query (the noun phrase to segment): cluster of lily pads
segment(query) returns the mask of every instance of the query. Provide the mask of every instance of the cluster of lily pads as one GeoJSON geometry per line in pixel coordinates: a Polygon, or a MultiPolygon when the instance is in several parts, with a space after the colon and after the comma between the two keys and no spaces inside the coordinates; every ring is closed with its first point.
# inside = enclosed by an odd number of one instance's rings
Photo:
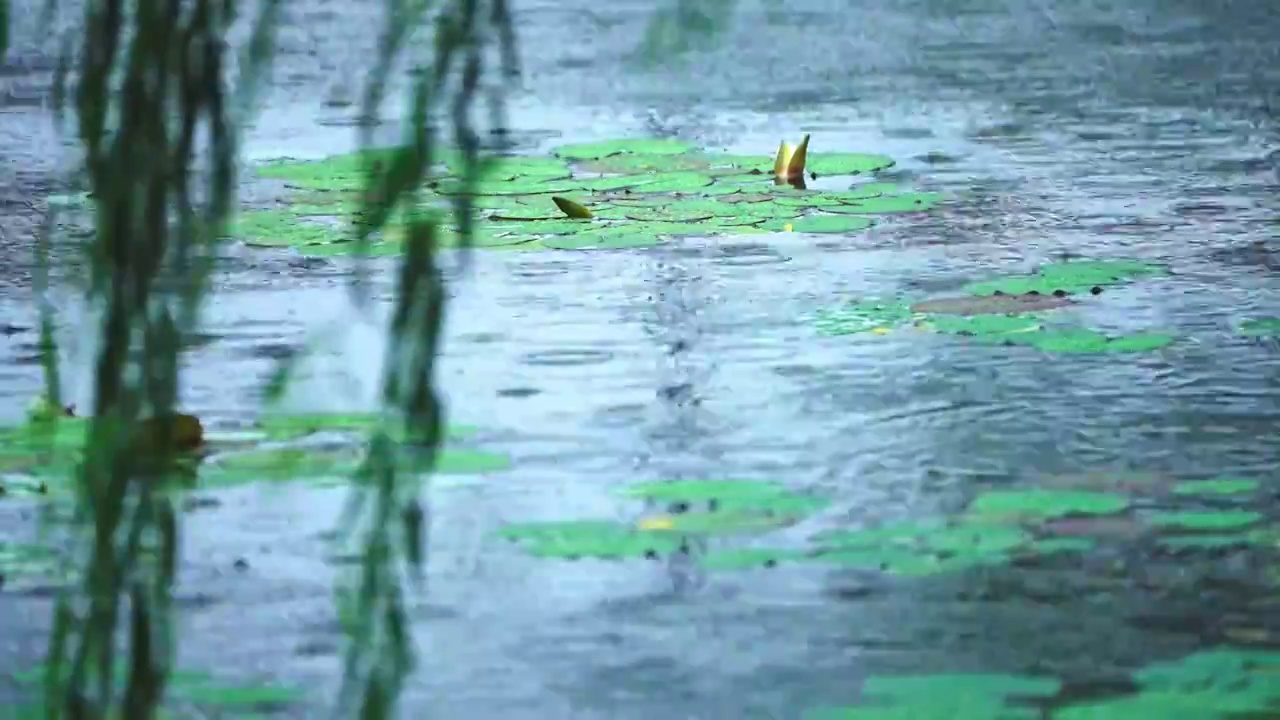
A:
{"type": "MultiPolygon", "coordinates": [[[[1126,493],[1096,489],[1009,488],[988,490],[976,496],[964,511],[956,515],[868,528],[823,530],[813,536],[808,547],[717,547],[697,559],[708,570],[739,570],[771,567],[781,563],[814,562],[907,577],[928,576],[1045,557],[1062,553],[1086,553],[1109,541],[1139,542],[1166,553],[1254,549],[1280,556],[1280,522],[1250,508],[1264,490],[1256,479],[1221,477],[1152,486],[1126,493]]],[[[591,519],[511,524],[501,530],[502,537],[521,543],[529,553],[542,558],[626,560],[688,552],[690,538],[718,539],[746,535],[762,535],[805,518],[827,506],[825,499],[789,490],[783,485],[765,481],[685,480],[644,483],[623,488],[622,496],[665,505],[655,514],[651,510],[630,521],[591,519]]]]}
{"type": "Polygon", "coordinates": [[[970,283],[962,288],[962,295],[921,300],[897,299],[857,300],[818,314],[815,321],[820,334],[843,335],[867,332],[882,335],[902,327],[970,337],[979,342],[1032,347],[1049,352],[1076,353],[1149,351],[1163,348],[1176,340],[1171,334],[1156,332],[1115,337],[1089,329],[1053,325],[1049,319],[1052,311],[1071,306],[1082,296],[1100,295],[1108,286],[1168,272],[1163,266],[1126,260],[1100,261],[1081,260],[1044,265],[1034,274],[970,283]]]}
{"type": "Polygon", "coordinates": [[[1280,684],[1274,680],[1280,672],[1280,652],[1224,647],[1194,653],[1179,660],[1152,664],[1131,675],[1138,692],[1101,698],[1076,698],[1058,678],[996,675],[873,676],[864,683],[860,705],[816,708],[805,713],[805,720],[1201,720],[1216,718],[1274,717],[1280,710],[1280,684]]]}
{"type": "MultiPolygon", "coordinates": [[[[777,158],[708,152],[680,140],[631,140],[568,144],[554,149],[551,157],[509,156],[497,159],[470,190],[481,219],[475,226],[475,246],[489,248],[585,250],[653,247],[680,236],[706,237],[774,232],[849,234],[870,228],[877,214],[929,211],[941,201],[939,194],[906,192],[888,183],[854,181],[893,165],[893,159],[881,155],[848,153],[810,153],[784,145],[777,158]],[[809,189],[805,183],[821,183],[826,189],[809,189]]],[[[292,247],[307,255],[341,255],[354,251],[350,223],[358,221],[366,170],[386,151],[364,151],[313,161],[277,161],[257,166],[258,177],[284,183],[290,193],[279,207],[242,211],[235,224],[234,235],[249,246],[292,247]]],[[[423,209],[445,209],[450,198],[465,190],[456,174],[461,171],[459,158],[446,155],[423,209]]],[[[399,254],[403,211],[370,247],[372,254],[399,254]]],[[[443,245],[457,244],[456,225],[444,227],[443,245]]]]}
{"type": "MultiPolygon", "coordinates": [[[[373,413],[274,413],[257,418],[249,428],[206,433],[197,425],[198,437],[192,438],[188,450],[180,455],[180,474],[186,482],[180,493],[261,483],[305,482],[314,486],[336,486],[348,483],[363,462],[367,435],[384,420],[373,413]]],[[[0,430],[0,497],[37,497],[65,500],[73,491],[76,471],[81,461],[89,420],[81,417],[63,417],[50,429],[39,420],[0,430]]],[[[66,577],[59,555],[44,545],[14,542],[0,537],[0,589],[17,590],[39,588],[60,584],[66,577]]],[[[476,427],[450,426],[445,445],[436,455],[435,473],[447,476],[474,476],[506,470],[511,462],[506,455],[488,452],[475,447],[476,427]]],[[[398,455],[407,462],[414,456],[411,452],[398,455]]]]}

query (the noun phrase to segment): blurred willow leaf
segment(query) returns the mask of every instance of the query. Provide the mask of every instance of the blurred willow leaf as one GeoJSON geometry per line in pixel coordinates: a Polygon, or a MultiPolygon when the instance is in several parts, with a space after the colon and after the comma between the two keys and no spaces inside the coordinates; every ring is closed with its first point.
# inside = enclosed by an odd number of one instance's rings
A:
{"type": "Polygon", "coordinates": [[[719,37],[732,23],[738,0],[672,0],[672,5],[656,12],[650,21],[635,59],[643,66],[654,66],[676,61],[688,52],[707,49],[715,44],[719,37]]]}

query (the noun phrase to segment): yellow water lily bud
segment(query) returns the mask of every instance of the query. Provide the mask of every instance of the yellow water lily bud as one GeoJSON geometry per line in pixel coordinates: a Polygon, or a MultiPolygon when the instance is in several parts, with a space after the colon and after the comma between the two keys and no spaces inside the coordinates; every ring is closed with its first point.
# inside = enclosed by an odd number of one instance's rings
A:
{"type": "Polygon", "coordinates": [[[669,516],[664,515],[660,515],[641,519],[637,524],[637,528],[642,531],[661,531],[672,530],[675,526],[674,519],[669,516]]]}
{"type": "Polygon", "coordinates": [[[591,219],[593,216],[589,209],[582,205],[576,202],[566,198],[558,196],[553,196],[552,199],[556,205],[567,217],[575,219],[591,219]]]}
{"type": "Polygon", "coordinates": [[[800,177],[804,174],[810,135],[806,134],[799,145],[794,147],[784,141],[780,145],[778,152],[775,157],[774,172],[776,179],[787,180],[800,177]]]}

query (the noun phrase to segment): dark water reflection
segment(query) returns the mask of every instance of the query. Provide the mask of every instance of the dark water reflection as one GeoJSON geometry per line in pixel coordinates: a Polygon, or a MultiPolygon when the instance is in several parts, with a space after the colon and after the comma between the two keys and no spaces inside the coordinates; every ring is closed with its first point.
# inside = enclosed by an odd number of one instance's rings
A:
{"type": "MultiPolygon", "coordinates": [[[[513,454],[516,469],[483,484],[447,483],[438,492],[433,594],[415,611],[425,659],[411,698],[445,717],[510,718],[797,717],[800,707],[855,698],[860,677],[885,670],[1057,672],[1084,683],[1216,640],[1229,622],[1265,623],[1275,610],[1232,558],[1207,568],[1152,561],[1150,577],[1107,577],[1105,566],[995,570],[916,583],[786,566],[762,575],[725,575],[673,592],[672,567],[537,564],[485,540],[501,521],[618,514],[610,488],[632,480],[677,477],[769,477],[834,494],[837,507],[814,525],[907,519],[958,509],[979,487],[1110,468],[1190,476],[1257,474],[1276,480],[1278,348],[1233,335],[1242,318],[1277,312],[1274,238],[1280,204],[1274,111],[1280,86],[1280,18],[1266,2],[1018,2],[921,0],[859,7],[822,1],[744,4],[721,49],[692,55],[689,66],[635,73],[625,62],[652,4],[518,3],[530,93],[517,98],[513,121],[529,150],[569,137],[667,133],[734,150],[769,151],[780,136],[810,131],[828,148],[875,150],[899,158],[898,182],[962,194],[964,201],[930,218],[890,218],[862,237],[820,244],[764,237],[713,248],[697,241],[642,254],[482,255],[456,306],[443,376],[457,414],[496,433],[493,448],[513,454]],[[1176,276],[1114,291],[1071,312],[1106,330],[1167,329],[1185,338],[1175,349],[1129,362],[1002,352],[926,335],[816,339],[804,317],[846,295],[946,292],[977,276],[1027,269],[1061,254],[1136,256],[1174,264],[1176,276]]],[[[187,663],[314,684],[336,672],[330,574],[314,543],[332,519],[338,494],[293,489],[237,491],[192,516],[184,592],[207,599],[185,614],[187,663]]],[[[304,342],[308,328],[342,326],[291,399],[303,407],[370,404],[382,350],[378,325],[346,307],[341,269],[251,253],[232,254],[207,331],[217,339],[194,357],[188,403],[210,415],[249,408],[277,350],[304,342]]],[[[365,5],[294,5],[272,107],[252,137],[251,154],[322,153],[350,136],[334,123],[367,47],[365,5]]],[[[59,144],[23,99],[0,101],[0,174],[6,194],[4,263],[20,266],[23,197],[45,184],[59,144]]],[[[15,416],[39,380],[30,330],[0,335],[0,412],[15,416]]],[[[40,605],[0,594],[0,670],[39,654],[40,605]]],[[[21,68],[0,76],[0,98],[38,95],[48,68],[19,41],[21,68]]],[[[0,280],[0,319],[28,330],[34,323],[18,270],[0,280]]],[[[88,349],[78,349],[71,393],[86,396],[88,349]]],[[[28,530],[13,508],[0,508],[0,527],[28,530]]],[[[811,525],[783,534],[798,542],[811,525]]]]}

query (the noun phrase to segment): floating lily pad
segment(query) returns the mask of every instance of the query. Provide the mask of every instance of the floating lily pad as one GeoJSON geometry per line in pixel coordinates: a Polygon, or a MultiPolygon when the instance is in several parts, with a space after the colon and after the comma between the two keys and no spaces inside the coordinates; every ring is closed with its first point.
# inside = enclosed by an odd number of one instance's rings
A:
{"type": "Polygon", "coordinates": [[[941,194],[931,193],[917,193],[901,195],[884,195],[862,199],[834,208],[828,208],[832,212],[858,214],[891,214],[929,211],[938,205],[942,198],[941,194]]]}
{"type": "MultiPolygon", "coordinates": [[[[199,481],[202,486],[240,485],[261,482],[285,482],[299,480],[346,479],[358,470],[362,463],[362,451],[354,448],[301,448],[288,447],[255,450],[221,456],[207,464],[201,469],[199,481]]],[[[437,452],[434,472],[440,474],[481,474],[505,470],[510,466],[509,457],[461,448],[446,448],[437,452]]]]}
{"type": "Polygon", "coordinates": [[[1273,337],[1280,336],[1280,318],[1274,317],[1263,317],[1244,321],[1239,327],[1238,331],[1241,335],[1259,337],[1273,337]]]}
{"type": "Polygon", "coordinates": [[[1145,352],[1160,349],[1174,343],[1174,336],[1157,333],[1138,334],[1112,338],[1094,331],[1081,329],[1051,330],[1047,329],[1000,338],[1009,343],[1029,346],[1046,352],[1074,354],[1114,352],[1145,352]]]}
{"type": "Polygon", "coordinates": [[[1129,507],[1130,501],[1127,497],[1100,492],[1059,490],[1028,489],[1024,490],[1003,490],[989,491],[978,496],[969,506],[968,511],[971,516],[1010,519],[1043,519],[1079,515],[1107,515],[1123,511],[1129,507]]]}
{"type": "Polygon", "coordinates": [[[538,240],[539,244],[547,248],[565,250],[615,250],[648,248],[660,245],[665,241],[658,233],[642,225],[637,224],[614,227],[568,235],[546,237],[538,240]]]}
{"type": "Polygon", "coordinates": [[[788,232],[820,234],[834,233],[843,234],[863,231],[872,226],[871,219],[857,217],[847,217],[832,215],[813,215],[789,220],[776,219],[767,222],[762,225],[765,230],[788,232]]]}
{"type": "Polygon", "coordinates": [[[858,175],[880,171],[893,166],[896,162],[887,156],[871,154],[810,152],[807,156],[806,165],[806,170],[820,176],[858,175]]]}
{"type": "Polygon", "coordinates": [[[1146,521],[1154,526],[1189,530],[1206,531],[1241,529],[1254,525],[1264,520],[1265,516],[1258,512],[1239,510],[1225,510],[1221,511],[1173,511],[1155,512],[1146,517],[1146,521]]]}
{"type": "Polygon", "coordinates": [[[964,292],[975,295],[990,295],[998,293],[1013,295],[1036,293],[1049,296],[1058,291],[1072,294],[1092,292],[1094,288],[1168,272],[1164,266],[1127,260],[1107,261],[1088,261],[1078,260],[1045,265],[1035,274],[973,283],[965,286],[964,292]]]}
{"type": "Polygon", "coordinates": [[[678,535],[655,533],[641,533],[619,524],[594,520],[525,523],[508,525],[499,532],[503,537],[522,543],[530,554],[539,557],[569,559],[585,558],[616,559],[655,557],[676,552],[683,546],[684,540],[678,535]]]}
{"type": "Polygon", "coordinates": [[[1034,317],[1014,315],[983,315],[959,316],[939,315],[928,319],[923,326],[941,333],[971,336],[1003,336],[1013,333],[1028,333],[1040,328],[1040,321],[1034,317]]]}
{"type": "Polygon", "coordinates": [[[682,141],[667,139],[625,139],[596,142],[578,143],[559,146],[552,150],[553,154],[571,160],[592,160],[623,153],[642,155],[675,155],[693,151],[694,145],[682,141]]]}
{"type": "Polygon", "coordinates": [[[636,192],[645,193],[687,193],[697,191],[701,188],[712,184],[714,180],[710,175],[694,172],[671,172],[653,176],[646,181],[636,187],[636,192]]]}
{"type": "Polygon", "coordinates": [[[912,311],[906,303],[888,300],[869,300],[853,302],[840,307],[819,313],[816,318],[817,328],[821,333],[833,335],[841,335],[872,331],[878,328],[886,328],[908,322],[912,319],[912,311]]]}
{"type": "Polygon", "coordinates": [[[1229,477],[1225,476],[1207,480],[1180,482],[1173,487],[1173,493],[1182,495],[1223,496],[1245,494],[1254,492],[1261,486],[1258,480],[1229,477]]]}
{"type": "Polygon", "coordinates": [[[1002,295],[948,297],[918,302],[910,306],[914,313],[932,314],[959,315],[965,316],[974,315],[1010,314],[1033,313],[1056,309],[1070,305],[1072,301],[1066,296],[1059,297],[1052,295],[1002,295]]]}

